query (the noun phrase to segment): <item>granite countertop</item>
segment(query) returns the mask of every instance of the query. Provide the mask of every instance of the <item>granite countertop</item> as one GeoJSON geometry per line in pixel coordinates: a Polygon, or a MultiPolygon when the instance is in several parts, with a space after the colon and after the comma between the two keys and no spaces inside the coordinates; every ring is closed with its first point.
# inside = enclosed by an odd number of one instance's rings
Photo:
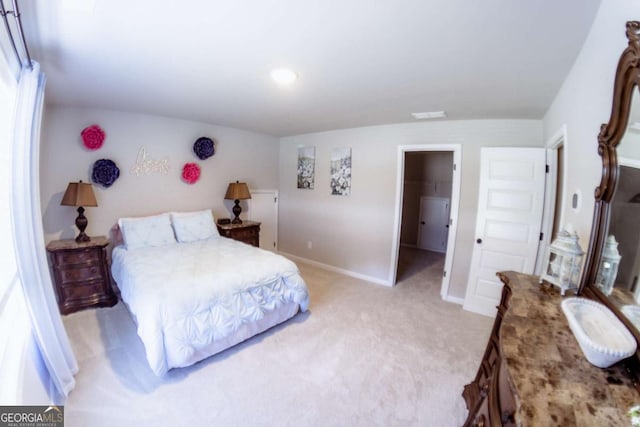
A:
{"type": "Polygon", "coordinates": [[[230,223],[224,224],[216,223],[217,227],[221,228],[222,229],[227,229],[241,228],[250,226],[261,225],[261,223],[259,222],[247,220],[242,220],[242,223],[230,223]]]}
{"type": "Polygon", "coordinates": [[[99,246],[107,246],[111,241],[105,236],[91,236],[90,238],[91,240],[87,242],[76,242],[75,239],[68,239],[58,240],[52,241],[47,244],[46,249],[50,251],[63,250],[67,250],[99,246]]]}
{"type": "Polygon", "coordinates": [[[539,284],[538,277],[512,272],[502,273],[508,280],[512,293],[509,308],[505,314],[500,332],[501,351],[508,368],[511,383],[518,406],[516,421],[518,425],[529,426],[630,426],[630,419],[626,413],[631,406],[640,403],[640,396],[627,371],[621,363],[605,369],[595,367],[587,361],[570,329],[560,305],[562,300],[558,288],[548,284],[539,284]]]}

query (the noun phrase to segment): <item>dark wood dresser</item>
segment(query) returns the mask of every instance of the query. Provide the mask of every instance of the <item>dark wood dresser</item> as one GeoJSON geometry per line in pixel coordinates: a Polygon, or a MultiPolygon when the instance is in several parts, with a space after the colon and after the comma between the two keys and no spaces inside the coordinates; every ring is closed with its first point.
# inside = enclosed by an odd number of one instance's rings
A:
{"type": "Polygon", "coordinates": [[[59,309],[62,314],[68,314],[91,306],[113,306],[118,302],[112,286],[107,257],[106,249],[109,244],[108,238],[101,236],[91,237],[89,242],[78,243],[73,239],[51,241],[46,248],[49,253],[53,271],[55,291],[57,296],[59,309]]]}
{"type": "Polygon", "coordinates": [[[254,246],[259,248],[259,242],[260,222],[248,221],[244,221],[240,224],[217,224],[218,230],[221,236],[234,239],[254,246]]]}
{"type": "Polygon", "coordinates": [[[539,284],[538,277],[512,272],[498,273],[504,285],[494,325],[480,366],[474,380],[464,388],[463,394],[469,413],[465,426],[597,426],[630,425],[630,419],[626,413],[631,406],[640,403],[640,397],[631,373],[623,362],[606,369],[596,368],[587,361],[570,329],[560,305],[562,300],[558,288],[547,284],[539,284]]]}

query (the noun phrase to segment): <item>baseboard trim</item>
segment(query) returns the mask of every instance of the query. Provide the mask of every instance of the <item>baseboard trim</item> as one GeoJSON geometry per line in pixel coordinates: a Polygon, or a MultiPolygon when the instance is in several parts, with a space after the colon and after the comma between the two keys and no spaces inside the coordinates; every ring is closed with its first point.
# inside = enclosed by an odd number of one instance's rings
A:
{"type": "Polygon", "coordinates": [[[464,298],[457,297],[446,295],[442,295],[442,299],[447,302],[452,303],[454,303],[462,306],[464,303],[464,298]]]}
{"type": "Polygon", "coordinates": [[[337,267],[291,254],[284,252],[277,252],[282,255],[293,260],[305,263],[330,271],[342,274],[346,276],[352,277],[379,285],[387,286],[388,287],[394,286],[388,281],[377,278],[337,267]]]}

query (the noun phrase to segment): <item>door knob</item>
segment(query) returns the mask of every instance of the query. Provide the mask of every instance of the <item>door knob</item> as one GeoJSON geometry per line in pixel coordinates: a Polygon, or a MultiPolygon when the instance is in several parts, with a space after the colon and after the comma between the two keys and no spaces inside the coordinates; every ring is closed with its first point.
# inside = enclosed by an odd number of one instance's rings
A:
{"type": "Polygon", "coordinates": [[[421,221],[421,225],[425,225],[425,222],[423,221],[421,221]]]}
{"type": "Polygon", "coordinates": [[[479,244],[483,243],[482,242],[482,239],[480,238],[479,238],[475,241],[479,244]]]}

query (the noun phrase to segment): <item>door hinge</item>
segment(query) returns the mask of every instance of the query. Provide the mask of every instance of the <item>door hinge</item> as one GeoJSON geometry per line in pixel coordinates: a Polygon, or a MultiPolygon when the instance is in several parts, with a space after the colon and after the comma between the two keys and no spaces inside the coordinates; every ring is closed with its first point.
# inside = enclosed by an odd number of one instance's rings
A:
{"type": "Polygon", "coordinates": [[[447,270],[443,271],[443,277],[446,277],[447,273],[446,271],[447,270]]]}
{"type": "Polygon", "coordinates": [[[544,233],[542,231],[540,234],[540,241],[543,241],[544,237],[544,233]]]}
{"type": "Polygon", "coordinates": [[[453,167],[453,171],[456,171],[456,165],[454,162],[453,167]]]}
{"type": "Polygon", "coordinates": [[[274,197],[274,203],[277,203],[277,197],[274,197]]]}
{"type": "Polygon", "coordinates": [[[545,173],[549,173],[550,169],[548,164],[546,164],[545,167],[545,173]]]}

